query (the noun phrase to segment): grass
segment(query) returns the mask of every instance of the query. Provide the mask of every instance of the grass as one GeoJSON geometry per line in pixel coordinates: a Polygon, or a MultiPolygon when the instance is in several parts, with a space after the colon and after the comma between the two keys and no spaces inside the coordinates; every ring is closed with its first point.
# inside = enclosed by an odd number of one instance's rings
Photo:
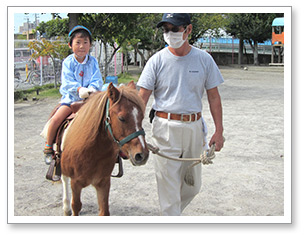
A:
{"type": "Polygon", "coordinates": [[[14,92],[14,100],[15,102],[21,100],[31,100],[34,98],[38,99],[43,98],[60,98],[61,96],[61,94],[59,92],[59,86],[58,84],[58,88],[54,88],[54,84],[48,84],[46,85],[40,86],[36,86],[27,90],[23,90],[17,91],[14,92]]]}
{"type": "Polygon", "coordinates": [[[134,80],[132,81],[137,82],[139,78],[139,75],[132,75],[129,73],[122,73],[118,75],[118,82],[121,83],[126,84],[131,81],[134,80]]]}

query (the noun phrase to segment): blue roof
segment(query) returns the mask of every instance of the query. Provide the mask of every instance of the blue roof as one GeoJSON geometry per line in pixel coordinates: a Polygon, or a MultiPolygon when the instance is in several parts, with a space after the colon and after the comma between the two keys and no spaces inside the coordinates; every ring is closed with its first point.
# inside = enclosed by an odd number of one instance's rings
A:
{"type": "Polygon", "coordinates": [[[280,18],[275,18],[272,23],[272,26],[284,26],[284,17],[278,17],[280,18]]]}

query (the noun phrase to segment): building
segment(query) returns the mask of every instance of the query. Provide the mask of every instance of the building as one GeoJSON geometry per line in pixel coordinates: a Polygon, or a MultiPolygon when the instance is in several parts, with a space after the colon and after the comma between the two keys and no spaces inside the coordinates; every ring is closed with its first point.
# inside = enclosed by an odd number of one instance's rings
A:
{"type": "Polygon", "coordinates": [[[39,20],[36,21],[38,22],[32,23],[28,21],[29,22],[24,22],[22,26],[19,26],[19,33],[23,35],[27,35],[27,40],[33,39],[35,38],[34,31],[35,30],[37,25],[39,24],[39,20]]]}

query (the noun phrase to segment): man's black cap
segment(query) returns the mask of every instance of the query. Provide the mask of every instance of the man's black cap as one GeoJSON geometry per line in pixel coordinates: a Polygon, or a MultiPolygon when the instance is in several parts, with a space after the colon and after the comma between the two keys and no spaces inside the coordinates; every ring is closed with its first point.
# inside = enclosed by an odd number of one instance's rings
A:
{"type": "Polygon", "coordinates": [[[169,23],[176,26],[184,25],[188,25],[191,24],[190,15],[186,13],[165,13],[162,18],[162,22],[161,20],[157,25],[157,28],[161,27],[164,23],[169,23]]]}

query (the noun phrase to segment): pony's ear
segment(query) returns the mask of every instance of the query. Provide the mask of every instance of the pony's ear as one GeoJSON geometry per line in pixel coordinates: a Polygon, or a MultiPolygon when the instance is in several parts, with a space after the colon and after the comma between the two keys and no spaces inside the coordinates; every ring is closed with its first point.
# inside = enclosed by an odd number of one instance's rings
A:
{"type": "Polygon", "coordinates": [[[108,87],[107,90],[107,94],[108,96],[114,103],[119,99],[120,93],[118,89],[114,87],[113,83],[111,82],[108,87]]]}
{"type": "Polygon", "coordinates": [[[134,89],[136,89],[136,86],[133,80],[131,81],[127,84],[127,87],[134,89]]]}

